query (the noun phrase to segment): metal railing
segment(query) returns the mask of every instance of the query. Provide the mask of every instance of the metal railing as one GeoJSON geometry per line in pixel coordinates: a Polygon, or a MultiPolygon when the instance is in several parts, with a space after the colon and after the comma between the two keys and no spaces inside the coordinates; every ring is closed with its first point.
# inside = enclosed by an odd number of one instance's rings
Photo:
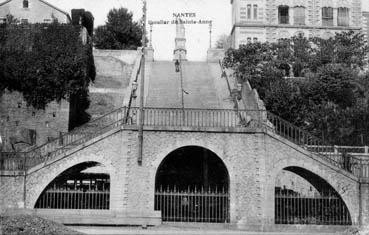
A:
{"type": "Polygon", "coordinates": [[[214,189],[204,190],[189,189],[184,191],[179,191],[175,189],[170,189],[164,190],[160,189],[155,192],[155,210],[160,210],[162,214],[162,220],[169,222],[192,222],[215,223],[229,223],[229,193],[225,190],[218,190],[214,189]]]}
{"type": "Polygon", "coordinates": [[[221,109],[194,109],[166,108],[144,108],[144,126],[154,126],[177,127],[219,127],[223,128],[250,127],[251,124],[261,126],[261,122],[257,120],[250,118],[261,115],[261,111],[247,110],[240,111],[221,109]]]}
{"type": "Polygon", "coordinates": [[[0,152],[0,172],[1,170],[16,171],[23,171],[24,169],[24,162],[25,156],[23,153],[13,152],[0,152]]]}
{"type": "Polygon", "coordinates": [[[64,153],[72,148],[82,144],[126,122],[127,122],[126,113],[127,115],[127,108],[123,107],[113,111],[103,116],[91,121],[80,127],[75,129],[72,131],[63,135],[56,139],[48,142],[40,146],[33,148],[26,152],[14,153],[1,153],[0,158],[0,170],[24,170],[45,162],[54,158],[64,153]]]}
{"type": "Polygon", "coordinates": [[[304,224],[327,225],[351,225],[352,223],[349,212],[344,202],[339,196],[330,194],[310,196],[305,196],[298,194],[293,194],[285,192],[276,192],[275,197],[275,224],[304,224]]]}
{"type": "MultiPolygon", "coordinates": [[[[266,111],[247,110],[205,109],[157,108],[146,107],[143,109],[144,115],[144,126],[150,126],[165,127],[169,128],[174,127],[205,128],[223,128],[222,131],[227,131],[227,128],[266,128],[288,140],[310,151],[335,166],[345,170],[359,177],[369,178],[369,176],[364,169],[368,168],[368,161],[336,150],[335,145],[330,145],[306,131],[271,113],[266,111]]],[[[70,149],[86,142],[120,125],[137,125],[139,110],[135,107],[130,109],[123,107],[90,122],[81,127],[61,136],[57,139],[32,149],[28,152],[15,154],[9,153],[2,153],[0,156],[0,170],[24,170],[45,162],[54,158],[64,153],[70,149]]]]}
{"type": "Polygon", "coordinates": [[[104,210],[108,210],[109,206],[110,194],[109,189],[103,190],[90,189],[84,190],[80,189],[75,190],[75,189],[70,190],[65,188],[49,189],[43,192],[36,204],[35,208],[42,209],[87,209],[104,210]]]}
{"type": "Polygon", "coordinates": [[[268,113],[268,121],[272,124],[270,127],[275,133],[296,144],[306,149],[325,160],[331,164],[335,166],[345,170],[361,178],[360,159],[354,157],[349,155],[338,152],[332,152],[334,145],[330,145],[306,131],[275,115],[269,112],[268,113]]]}

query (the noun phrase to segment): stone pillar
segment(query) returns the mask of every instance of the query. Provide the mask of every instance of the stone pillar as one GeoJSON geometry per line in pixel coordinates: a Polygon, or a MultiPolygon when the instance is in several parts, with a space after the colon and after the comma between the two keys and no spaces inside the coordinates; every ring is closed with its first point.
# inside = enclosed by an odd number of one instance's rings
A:
{"type": "Polygon", "coordinates": [[[361,202],[360,209],[360,223],[362,227],[369,227],[369,181],[365,181],[367,182],[362,182],[360,185],[360,192],[359,190],[361,202]]]}
{"type": "Polygon", "coordinates": [[[174,56],[173,60],[179,60],[181,57],[181,60],[185,61],[187,60],[186,57],[187,52],[186,47],[185,28],[183,24],[180,19],[176,19],[177,22],[176,27],[176,34],[175,43],[174,56]]]}
{"type": "Polygon", "coordinates": [[[146,60],[147,62],[151,62],[154,61],[154,51],[153,47],[150,46],[146,48],[145,51],[146,60]]]}

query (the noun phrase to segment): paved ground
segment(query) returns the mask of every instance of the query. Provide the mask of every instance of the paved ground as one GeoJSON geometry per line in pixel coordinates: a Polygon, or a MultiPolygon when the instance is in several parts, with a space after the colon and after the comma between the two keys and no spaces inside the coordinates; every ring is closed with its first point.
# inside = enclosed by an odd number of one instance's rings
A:
{"type": "MultiPolygon", "coordinates": [[[[221,78],[221,72],[220,67],[217,63],[195,62],[183,62],[183,87],[186,92],[184,95],[184,102],[185,108],[219,109],[232,108],[230,100],[227,100],[229,93],[225,80],[221,78]]],[[[150,77],[147,84],[148,88],[145,105],[148,107],[159,107],[182,108],[181,95],[181,90],[180,73],[175,72],[174,62],[170,61],[160,61],[146,64],[150,67],[150,77]]]]}
{"type": "Polygon", "coordinates": [[[186,228],[183,227],[163,226],[152,228],[143,229],[139,227],[81,227],[73,226],[72,229],[88,234],[99,234],[103,235],[106,234],[129,235],[190,235],[204,235],[202,234],[211,235],[298,235],[305,234],[324,235],[343,234],[341,233],[315,233],[307,232],[303,233],[283,232],[250,232],[237,230],[217,229],[186,228]]]}

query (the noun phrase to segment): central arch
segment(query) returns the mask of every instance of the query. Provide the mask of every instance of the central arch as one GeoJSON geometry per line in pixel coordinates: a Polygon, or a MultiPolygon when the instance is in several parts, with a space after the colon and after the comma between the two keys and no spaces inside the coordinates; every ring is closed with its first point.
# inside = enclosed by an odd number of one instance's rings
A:
{"type": "Polygon", "coordinates": [[[223,161],[213,152],[203,147],[197,146],[185,146],[177,149],[169,153],[161,162],[157,170],[155,178],[155,210],[161,210],[163,221],[182,222],[201,222],[220,223],[229,222],[229,173],[223,161]]]}

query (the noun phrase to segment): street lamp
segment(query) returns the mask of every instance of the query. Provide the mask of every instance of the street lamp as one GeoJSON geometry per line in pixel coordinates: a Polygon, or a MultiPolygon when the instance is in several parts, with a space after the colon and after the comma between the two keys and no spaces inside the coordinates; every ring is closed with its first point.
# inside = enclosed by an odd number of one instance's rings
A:
{"type": "Polygon", "coordinates": [[[142,50],[141,67],[141,71],[140,69],[141,75],[140,93],[139,114],[139,118],[138,139],[139,143],[138,146],[138,160],[137,158],[138,165],[142,166],[143,150],[143,136],[144,114],[144,93],[145,71],[145,58],[146,36],[146,16],[147,10],[146,5],[146,0],[143,0],[143,5],[142,12],[143,10],[142,25],[143,23],[142,32],[142,50]]]}

